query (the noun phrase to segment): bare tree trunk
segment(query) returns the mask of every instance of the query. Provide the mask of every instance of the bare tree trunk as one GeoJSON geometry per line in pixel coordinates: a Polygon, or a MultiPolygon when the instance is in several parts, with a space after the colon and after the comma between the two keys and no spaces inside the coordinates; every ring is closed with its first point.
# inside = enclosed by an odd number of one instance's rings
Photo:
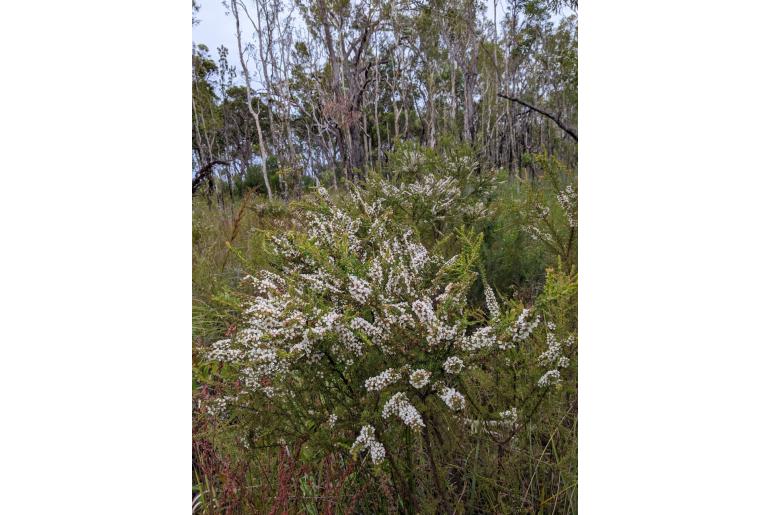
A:
{"type": "Polygon", "coordinates": [[[435,148],[436,139],[435,136],[435,121],[434,88],[434,72],[432,63],[428,81],[427,94],[428,126],[428,131],[427,140],[429,148],[435,148]]]}
{"type": "Polygon", "coordinates": [[[450,116],[451,122],[449,130],[453,130],[456,118],[456,74],[457,66],[455,61],[452,59],[451,68],[451,72],[450,77],[451,81],[450,104],[450,116]]]}
{"type": "Polygon", "coordinates": [[[269,181],[266,164],[267,160],[262,132],[259,117],[260,104],[257,101],[257,111],[255,111],[252,103],[251,84],[250,77],[246,63],[242,44],[238,10],[236,0],[231,0],[231,8],[235,18],[236,24],[236,31],[239,56],[246,84],[247,100],[249,111],[254,119],[257,129],[261,158],[261,166],[265,185],[269,200],[272,200],[272,193],[269,181]]]}
{"type": "Polygon", "coordinates": [[[375,89],[374,112],[374,118],[376,127],[377,147],[377,158],[378,168],[381,168],[381,154],[382,144],[378,111],[379,101],[379,93],[380,91],[379,86],[380,82],[379,59],[379,52],[378,50],[377,57],[378,64],[375,70],[375,89]]]}
{"type": "MultiPolygon", "coordinates": [[[[256,1],[257,12],[255,21],[244,6],[244,11],[257,34],[259,58],[262,70],[262,82],[265,88],[268,119],[268,124],[271,146],[273,150],[273,155],[278,154],[279,140],[275,124],[273,112],[274,98],[274,87],[271,76],[268,70],[268,63],[267,52],[272,54],[273,40],[272,34],[275,21],[275,15],[269,11],[268,7],[265,2],[260,1],[256,1]],[[262,17],[264,13],[265,23],[267,26],[267,34],[265,35],[262,25],[262,17]],[[268,49],[266,53],[264,40],[266,35],[268,49]]],[[[278,178],[279,184],[283,197],[287,199],[287,186],[284,178],[279,170],[278,178]]],[[[279,166],[283,165],[283,159],[278,159],[279,166]]]]}
{"type": "Polygon", "coordinates": [[[464,87],[463,140],[470,143],[473,142],[475,134],[474,126],[475,110],[475,103],[474,98],[476,91],[476,87],[478,76],[477,70],[478,48],[475,33],[471,38],[471,57],[469,62],[465,66],[463,71],[464,87]]]}
{"type": "Polygon", "coordinates": [[[475,92],[476,78],[476,72],[472,71],[475,66],[475,59],[471,61],[469,70],[464,72],[464,101],[463,124],[463,139],[467,142],[472,142],[474,138],[473,122],[475,115],[475,106],[473,97],[475,92]]]}

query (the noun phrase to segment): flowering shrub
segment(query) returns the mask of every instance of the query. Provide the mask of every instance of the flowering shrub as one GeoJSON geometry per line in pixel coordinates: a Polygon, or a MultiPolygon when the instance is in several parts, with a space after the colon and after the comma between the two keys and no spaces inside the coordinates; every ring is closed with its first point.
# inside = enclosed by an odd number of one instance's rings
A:
{"type": "Polygon", "coordinates": [[[382,183],[381,188],[383,194],[381,198],[387,202],[398,203],[407,211],[415,212],[422,208],[434,220],[442,220],[453,214],[481,217],[487,214],[484,203],[480,201],[470,204],[466,202],[460,189],[460,181],[454,177],[448,176],[441,177],[435,174],[430,173],[409,184],[392,185],[386,182],[382,183]]]}
{"type": "Polygon", "coordinates": [[[293,230],[276,231],[263,240],[264,263],[242,279],[239,298],[241,315],[224,337],[202,348],[203,369],[212,371],[205,382],[207,395],[200,399],[200,413],[217,432],[249,456],[272,447],[294,460],[317,464],[333,455],[350,474],[346,460],[366,468],[371,475],[390,477],[384,489],[394,487],[402,500],[410,498],[417,482],[429,480],[442,499],[450,499],[448,471],[462,467],[470,448],[483,449],[482,465],[494,467],[517,445],[517,437],[540,417],[548,417],[550,396],[572,398],[575,373],[574,276],[557,269],[548,271],[542,293],[531,305],[499,296],[481,265],[483,238],[472,230],[453,229],[451,247],[424,237],[415,227],[431,221],[432,211],[414,212],[407,219],[397,214],[396,197],[427,205],[447,199],[441,208],[453,220],[462,219],[465,199],[455,199],[458,182],[439,175],[420,174],[409,184],[395,186],[377,181],[335,203],[323,189],[297,213],[293,230]]]}
{"type": "MultiPolygon", "coordinates": [[[[468,382],[463,380],[463,372],[472,367],[479,373],[479,365],[495,355],[507,355],[531,336],[541,319],[529,309],[514,308],[503,313],[491,287],[485,286],[485,318],[468,309],[468,291],[475,280],[480,239],[476,238],[463,252],[449,258],[430,252],[414,238],[413,232],[394,223],[380,204],[362,204],[359,218],[334,206],[321,191],[318,209],[307,216],[307,234],[293,232],[273,238],[275,272],[263,271],[247,278],[254,292],[247,302],[243,324],[233,337],[213,343],[208,355],[211,360],[227,364],[235,375],[236,390],[211,402],[220,413],[225,403],[234,406],[261,397],[291,414],[297,407],[317,425],[332,418],[338,426],[361,433],[354,446],[342,431],[338,443],[359,450],[371,450],[376,435],[395,423],[416,431],[426,426],[420,410],[428,409],[426,399],[435,395],[450,412],[462,412],[467,406],[468,382]]],[[[542,365],[566,366],[555,339],[549,338],[549,348],[541,358],[542,365]]],[[[540,382],[554,384],[558,370],[547,373],[540,382]]]]}
{"type": "Polygon", "coordinates": [[[529,222],[524,226],[525,231],[535,240],[540,242],[555,254],[566,264],[573,264],[576,253],[575,248],[577,241],[577,202],[578,198],[576,185],[570,180],[564,167],[559,161],[547,155],[537,155],[536,160],[543,169],[546,177],[549,181],[553,200],[549,204],[547,196],[542,190],[533,191],[526,210],[529,222]]]}
{"type": "Polygon", "coordinates": [[[394,220],[415,230],[422,242],[427,243],[451,235],[454,230],[461,226],[473,227],[480,231],[490,218],[489,201],[502,182],[494,170],[481,170],[478,163],[472,156],[472,152],[453,152],[446,155],[437,155],[430,149],[420,149],[407,146],[389,154],[393,164],[391,177],[371,176],[365,186],[353,195],[359,203],[372,204],[390,210],[394,220]]]}

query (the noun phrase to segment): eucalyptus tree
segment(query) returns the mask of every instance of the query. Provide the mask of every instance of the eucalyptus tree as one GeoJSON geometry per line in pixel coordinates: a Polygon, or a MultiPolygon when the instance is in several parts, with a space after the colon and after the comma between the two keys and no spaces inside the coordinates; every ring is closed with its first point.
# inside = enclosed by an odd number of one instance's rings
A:
{"type": "Polygon", "coordinates": [[[372,82],[372,69],[376,64],[371,51],[372,38],[384,22],[387,15],[387,0],[365,0],[357,2],[345,0],[297,0],[298,5],[307,25],[309,36],[321,44],[325,60],[323,73],[313,77],[319,81],[319,91],[321,104],[321,114],[335,125],[337,146],[344,159],[346,176],[350,178],[363,167],[365,161],[362,110],[365,94],[372,82]]]}

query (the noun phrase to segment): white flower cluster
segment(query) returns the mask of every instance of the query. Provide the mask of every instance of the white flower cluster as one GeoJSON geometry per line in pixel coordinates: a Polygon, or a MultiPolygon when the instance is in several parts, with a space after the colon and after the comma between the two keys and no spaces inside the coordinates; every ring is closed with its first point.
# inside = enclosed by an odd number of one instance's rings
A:
{"type": "Polygon", "coordinates": [[[340,209],[333,206],[329,205],[330,214],[326,216],[315,214],[310,216],[308,233],[312,241],[317,244],[326,245],[334,245],[336,239],[341,234],[346,236],[347,242],[351,249],[358,250],[361,244],[357,234],[361,224],[360,220],[354,220],[340,209]]]}
{"type": "Polygon", "coordinates": [[[392,368],[390,368],[375,376],[371,377],[366,380],[364,384],[367,391],[380,391],[386,387],[396,382],[400,379],[400,374],[392,368]]]}
{"type": "Polygon", "coordinates": [[[352,358],[361,356],[363,352],[363,344],[350,329],[344,326],[340,326],[337,330],[341,343],[343,344],[344,350],[337,349],[336,353],[342,356],[347,356],[344,362],[352,364],[352,358]]]}
{"type": "MultiPolygon", "coordinates": [[[[382,265],[387,263],[387,269],[381,272],[385,295],[389,302],[399,298],[416,297],[418,292],[423,286],[424,277],[423,273],[426,267],[431,261],[430,255],[423,245],[412,241],[413,234],[411,230],[406,230],[400,237],[396,237],[382,241],[380,247],[380,254],[376,261],[378,269],[373,271],[379,274],[382,265]]],[[[373,287],[381,285],[373,283],[373,287]]]]}
{"type": "Polygon", "coordinates": [[[461,358],[456,356],[452,356],[447,358],[443,364],[443,369],[449,374],[459,374],[464,367],[464,363],[461,358]]]}
{"type": "MultiPolygon", "coordinates": [[[[511,340],[511,344],[523,341],[530,337],[532,333],[538,326],[540,322],[540,316],[531,317],[532,313],[530,309],[524,308],[515,321],[510,330],[511,340]]],[[[502,346],[502,348],[509,348],[506,346],[502,346]]]]}
{"type": "Polygon", "coordinates": [[[268,397],[273,397],[275,394],[275,390],[271,384],[270,371],[264,369],[260,366],[253,367],[249,366],[240,369],[240,379],[247,390],[255,391],[260,391],[268,397]]]}
{"type": "MultiPolygon", "coordinates": [[[[398,187],[385,182],[380,183],[379,187],[384,200],[391,202],[396,202],[408,210],[413,210],[417,207],[429,211],[431,219],[442,219],[455,215],[462,215],[468,217],[477,217],[486,216],[488,212],[483,202],[472,202],[463,196],[459,181],[455,178],[447,175],[440,177],[433,173],[429,173],[408,184],[401,183],[398,187]]],[[[453,167],[461,167],[471,172],[476,165],[469,162],[458,162],[447,165],[453,167]]]]}
{"type": "Polygon", "coordinates": [[[430,347],[435,347],[439,345],[443,342],[449,342],[454,340],[457,336],[458,327],[457,325],[450,327],[446,325],[437,318],[431,300],[426,298],[422,300],[417,300],[412,303],[412,309],[420,323],[422,327],[427,333],[427,342],[430,347]]]}
{"type": "Polygon", "coordinates": [[[518,415],[516,408],[510,408],[510,409],[500,412],[500,416],[502,420],[508,421],[512,423],[516,422],[518,415]]]}
{"type": "Polygon", "coordinates": [[[433,174],[427,174],[413,183],[394,186],[387,183],[382,183],[381,187],[386,199],[396,201],[411,210],[417,205],[428,206],[432,217],[439,218],[446,215],[458,202],[461,198],[461,192],[458,186],[458,180],[448,176],[440,178],[433,174]]]}
{"type": "Polygon", "coordinates": [[[213,361],[230,362],[236,362],[241,360],[243,356],[243,350],[231,347],[232,339],[222,339],[211,344],[211,347],[208,353],[208,358],[213,361]]]}
{"type": "Polygon", "coordinates": [[[486,326],[478,329],[470,336],[463,337],[462,346],[463,350],[470,352],[480,351],[479,350],[492,348],[496,346],[498,342],[497,337],[495,333],[494,328],[486,326]]]}
{"type": "Polygon", "coordinates": [[[386,419],[393,415],[395,415],[403,421],[407,426],[416,431],[425,426],[422,417],[415,407],[410,402],[404,392],[398,392],[391,397],[386,403],[383,408],[382,415],[383,419],[386,419]]]}
{"type": "Polygon", "coordinates": [[[465,399],[463,395],[459,392],[453,388],[449,387],[445,387],[439,392],[439,396],[450,409],[456,411],[464,409],[465,405],[465,399]]]}
{"type": "Polygon", "coordinates": [[[412,303],[412,309],[415,314],[422,325],[428,327],[435,325],[437,321],[436,316],[431,303],[430,300],[417,300],[412,303]]]}
{"type": "Polygon", "coordinates": [[[258,273],[258,277],[254,277],[250,275],[245,276],[243,281],[250,281],[260,295],[266,295],[282,291],[286,285],[285,281],[279,276],[267,270],[263,270],[258,273]]]}
{"type": "Polygon", "coordinates": [[[397,165],[396,171],[397,171],[403,174],[418,171],[425,162],[425,155],[421,152],[409,149],[411,150],[405,150],[402,154],[402,160],[397,165]]]}
{"type": "Polygon", "coordinates": [[[304,283],[304,286],[320,294],[324,294],[329,292],[336,293],[342,293],[341,285],[339,280],[322,270],[318,270],[312,273],[300,273],[299,276],[304,283]]]}
{"type": "Polygon", "coordinates": [[[332,414],[329,416],[328,423],[329,427],[333,429],[337,422],[338,418],[336,414],[332,414]]]}
{"type": "Polygon", "coordinates": [[[409,377],[409,381],[412,386],[417,389],[423,388],[429,384],[431,375],[429,371],[422,369],[418,369],[413,371],[412,371],[409,377]]]}
{"type": "Polygon", "coordinates": [[[572,185],[567,185],[565,189],[557,194],[557,200],[565,213],[568,221],[569,226],[573,228],[577,227],[577,202],[578,198],[577,193],[573,188],[572,185]]]}
{"type": "Polygon", "coordinates": [[[499,305],[496,300],[495,295],[492,289],[485,280],[484,285],[485,298],[488,311],[492,320],[499,318],[500,314],[500,309],[499,305]]]}
{"type": "MultiPolygon", "coordinates": [[[[546,336],[546,342],[549,348],[541,354],[538,359],[538,364],[542,366],[550,365],[555,363],[558,368],[564,368],[569,366],[569,358],[563,355],[563,350],[562,343],[557,340],[555,334],[549,331],[546,336]]],[[[572,336],[564,343],[569,346],[572,345],[572,336]]]]}
{"type": "Polygon", "coordinates": [[[350,327],[352,330],[361,332],[372,340],[378,343],[384,338],[385,334],[384,329],[376,326],[364,318],[356,317],[350,321],[350,327]]]}
{"type": "Polygon", "coordinates": [[[207,403],[206,407],[206,411],[209,416],[216,418],[220,418],[225,416],[227,409],[227,397],[221,397],[212,399],[207,403]]]}
{"type": "Polygon", "coordinates": [[[375,439],[375,428],[370,425],[363,425],[359,434],[352,447],[353,452],[369,449],[370,455],[373,463],[376,465],[380,464],[385,458],[385,450],[383,445],[375,439]]]}
{"type": "Polygon", "coordinates": [[[538,380],[537,385],[542,388],[552,385],[557,385],[561,384],[561,375],[558,369],[554,369],[548,371],[538,380]]]}
{"type": "Polygon", "coordinates": [[[301,258],[301,254],[297,250],[291,241],[285,235],[281,234],[282,235],[274,235],[271,237],[271,241],[277,254],[281,255],[289,259],[297,259],[301,258]]]}
{"type": "Polygon", "coordinates": [[[383,319],[385,326],[404,329],[413,329],[416,327],[415,320],[409,308],[408,302],[399,302],[397,303],[389,303],[383,304],[383,319]]]}
{"type": "Polygon", "coordinates": [[[524,231],[530,235],[533,240],[540,240],[551,244],[555,243],[553,236],[549,233],[542,230],[538,227],[534,225],[530,224],[523,227],[524,231]]]}
{"type": "Polygon", "coordinates": [[[548,370],[538,381],[538,387],[546,387],[550,385],[557,385],[561,384],[562,378],[559,369],[568,367],[570,363],[569,359],[563,353],[563,346],[569,347],[573,344],[574,336],[570,335],[563,344],[557,340],[553,332],[557,326],[549,321],[547,325],[549,330],[546,335],[547,350],[542,353],[538,358],[538,364],[542,366],[553,366],[553,370],[548,370]]]}
{"type": "Polygon", "coordinates": [[[355,276],[351,275],[350,278],[350,283],[349,292],[356,302],[361,304],[365,304],[372,292],[372,290],[368,282],[355,276]]]}

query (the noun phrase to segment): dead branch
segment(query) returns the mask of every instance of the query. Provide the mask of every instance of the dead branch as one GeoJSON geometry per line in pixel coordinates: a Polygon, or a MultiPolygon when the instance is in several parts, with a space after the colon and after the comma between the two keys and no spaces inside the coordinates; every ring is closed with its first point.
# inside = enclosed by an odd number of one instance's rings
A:
{"type": "Polygon", "coordinates": [[[577,142],[578,140],[576,131],[566,125],[557,117],[549,113],[515,97],[511,97],[498,92],[497,96],[519,104],[532,110],[554,121],[557,125],[560,128],[577,142]]]}
{"type": "Polygon", "coordinates": [[[214,160],[202,167],[196,174],[192,182],[192,193],[195,194],[196,192],[203,183],[211,174],[215,165],[228,165],[231,163],[227,161],[218,160],[214,160]]]}

